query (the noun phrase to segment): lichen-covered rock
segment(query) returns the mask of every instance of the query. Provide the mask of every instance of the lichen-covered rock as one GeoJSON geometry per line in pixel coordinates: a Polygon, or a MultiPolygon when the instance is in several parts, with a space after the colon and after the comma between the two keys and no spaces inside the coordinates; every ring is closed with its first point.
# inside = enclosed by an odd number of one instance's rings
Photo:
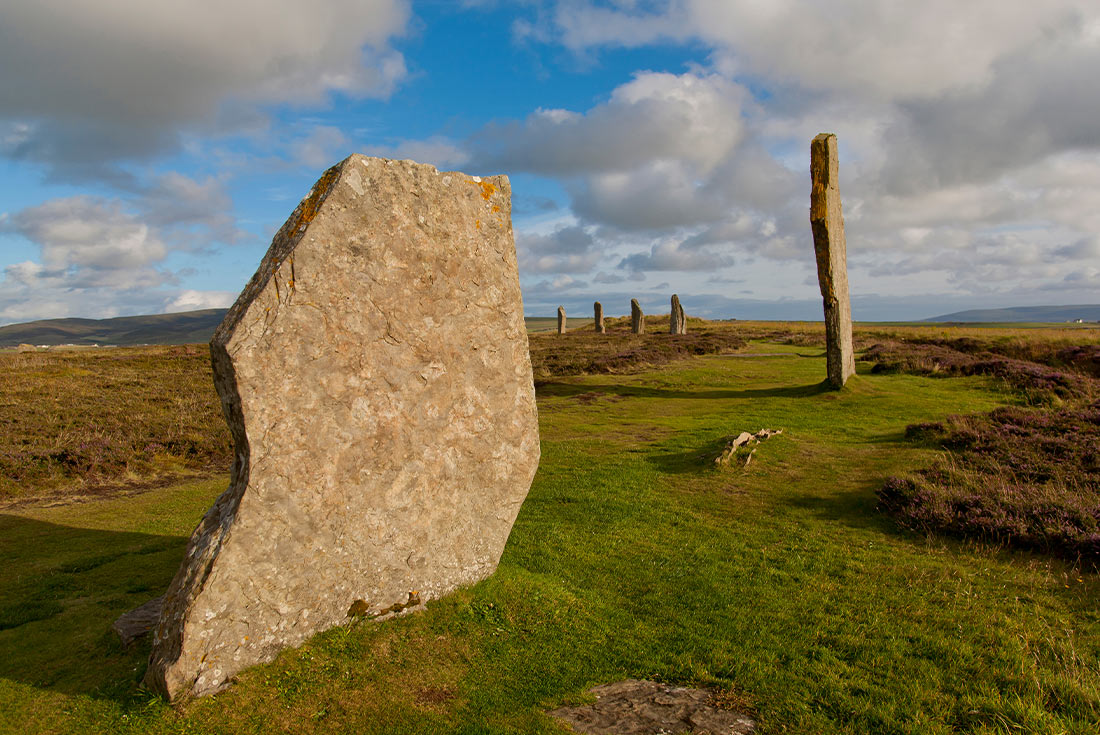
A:
{"type": "Polygon", "coordinates": [[[836,136],[832,134],[820,134],[813,139],[811,146],[811,172],[812,186],[810,215],[820,288],[823,299],[826,334],[827,380],[834,388],[841,388],[855,371],[850,304],[846,260],[846,245],[840,195],[838,185],[838,157],[836,136]]]}
{"type": "Polygon", "coordinates": [[[510,215],[510,186],[506,176],[482,178],[439,172],[432,166],[353,155],[326,172],[276,235],[259,268],[214,335],[211,345],[215,382],[237,448],[230,487],[204,516],[189,542],[184,562],[169,588],[155,636],[146,683],[171,698],[217,692],[238,672],[353,616],[376,619],[400,613],[493,573],[539,461],[537,417],[510,215]]]}
{"type": "Polygon", "coordinates": [[[645,330],[645,321],[644,314],[637,299],[631,299],[631,315],[632,333],[637,334],[643,334],[645,330]]]}
{"type": "Polygon", "coordinates": [[[596,301],[594,304],[594,330],[598,333],[605,333],[606,331],[604,321],[603,308],[600,302],[596,301]]]}
{"type": "Polygon", "coordinates": [[[565,334],[567,327],[567,320],[566,313],[563,306],[559,306],[557,312],[557,330],[558,334],[565,334]]]}

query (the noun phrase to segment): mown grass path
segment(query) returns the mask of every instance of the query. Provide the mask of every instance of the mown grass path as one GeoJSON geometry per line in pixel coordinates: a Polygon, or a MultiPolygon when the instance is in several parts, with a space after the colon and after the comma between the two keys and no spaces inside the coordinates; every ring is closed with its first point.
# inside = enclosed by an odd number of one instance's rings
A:
{"type": "Polygon", "coordinates": [[[0,517],[0,615],[0,730],[20,732],[210,732],[503,733],[562,732],[543,710],[579,698],[590,685],[636,676],[712,686],[753,707],[765,733],[1095,733],[1100,719],[1100,590],[1096,576],[1044,557],[904,534],[874,510],[874,491],[888,475],[927,463],[929,451],[901,442],[905,424],[990,409],[1011,399],[987,379],[860,374],[839,394],[820,389],[825,363],[819,348],[758,344],[756,356],[704,357],[640,375],[552,379],[538,388],[543,461],[495,576],[403,619],[330,630],[270,664],[247,671],[230,691],[174,709],[136,689],[148,648],[123,653],[105,630],[115,616],[163,590],[178,564],[187,535],[225,480],[170,487],[134,497],[11,512],[0,517]],[[764,442],[749,468],[716,469],[709,462],[728,435],[767,427],[785,432],[764,442]]]}

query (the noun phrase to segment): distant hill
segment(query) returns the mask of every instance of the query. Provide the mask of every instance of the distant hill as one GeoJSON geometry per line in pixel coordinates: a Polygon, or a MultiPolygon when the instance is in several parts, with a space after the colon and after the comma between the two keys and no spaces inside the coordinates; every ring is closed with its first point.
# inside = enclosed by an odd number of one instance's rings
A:
{"type": "Polygon", "coordinates": [[[1078,319],[1095,322],[1100,320],[1100,304],[1086,305],[1038,306],[1026,306],[997,309],[983,309],[963,311],[929,318],[923,321],[944,322],[1027,322],[1058,323],[1074,321],[1078,319]]]}
{"type": "MultiPolygon", "coordinates": [[[[74,318],[43,320],[4,326],[0,327],[0,347],[14,347],[20,344],[45,345],[71,344],[76,345],[106,345],[129,346],[145,344],[188,344],[209,342],[215,329],[224,317],[227,309],[209,309],[197,311],[166,314],[123,317],[102,320],[74,318]]],[[[525,319],[529,331],[548,331],[556,328],[556,317],[531,317],[525,319]]],[[[592,319],[569,319],[570,326],[578,328],[591,325],[592,319]]]]}
{"type": "Polygon", "coordinates": [[[101,320],[76,318],[42,320],[0,327],[0,347],[11,347],[19,344],[52,345],[68,344],[83,345],[95,344],[129,346],[143,344],[183,344],[208,342],[217,326],[223,319],[227,309],[208,309],[191,312],[122,317],[101,320]]]}

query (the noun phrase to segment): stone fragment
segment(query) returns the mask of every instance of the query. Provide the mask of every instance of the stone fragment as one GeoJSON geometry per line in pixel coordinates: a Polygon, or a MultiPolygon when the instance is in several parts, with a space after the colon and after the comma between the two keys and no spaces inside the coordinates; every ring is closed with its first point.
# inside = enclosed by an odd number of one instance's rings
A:
{"type": "Polygon", "coordinates": [[[566,331],[567,320],[565,311],[563,306],[559,306],[557,312],[557,330],[558,334],[564,334],[566,331]]]}
{"type": "Polygon", "coordinates": [[[673,294],[671,298],[670,321],[670,334],[686,334],[686,319],[684,311],[677,294],[673,294]]]}
{"type": "Polygon", "coordinates": [[[199,523],[165,598],[145,683],[172,699],[215,692],[229,684],[236,673],[353,616],[378,619],[402,613],[493,573],[540,458],[536,408],[510,215],[510,186],[507,177],[473,177],[420,164],[353,155],[326,172],[276,235],[259,268],[217,330],[211,343],[215,382],[236,447],[231,484],[199,523]]]}
{"type": "Polygon", "coordinates": [[[594,330],[598,333],[605,333],[606,330],[604,322],[603,309],[601,302],[596,301],[594,304],[594,330]]]}
{"type": "Polygon", "coordinates": [[[639,303],[636,299],[631,299],[631,316],[632,332],[635,334],[643,334],[645,330],[645,318],[639,303]]]}
{"type": "Polygon", "coordinates": [[[151,600],[119,617],[112,625],[112,629],[119,637],[123,647],[129,647],[133,642],[149,633],[156,625],[161,615],[164,601],[163,595],[151,600]]]}
{"type": "Polygon", "coordinates": [[[746,466],[751,462],[759,443],[770,437],[782,434],[783,429],[773,430],[764,428],[754,434],[747,432],[741,432],[735,437],[727,441],[726,445],[713,460],[715,464],[722,466],[733,464],[735,460],[746,466]]]}
{"type": "Polygon", "coordinates": [[[846,245],[840,195],[838,185],[838,157],[836,136],[832,134],[820,134],[813,139],[811,146],[811,173],[812,185],[810,214],[820,289],[823,298],[826,333],[827,381],[838,390],[855,371],[850,304],[846,260],[846,245]]]}
{"type": "Polygon", "coordinates": [[[655,735],[659,733],[684,733],[716,735],[746,735],[755,731],[755,722],[746,714],[717,706],[717,699],[713,693],[704,689],[674,686],[646,680],[631,679],[611,684],[596,686],[588,691],[598,697],[594,704],[561,707],[548,712],[552,716],[567,722],[575,732],[596,735],[655,735]]]}

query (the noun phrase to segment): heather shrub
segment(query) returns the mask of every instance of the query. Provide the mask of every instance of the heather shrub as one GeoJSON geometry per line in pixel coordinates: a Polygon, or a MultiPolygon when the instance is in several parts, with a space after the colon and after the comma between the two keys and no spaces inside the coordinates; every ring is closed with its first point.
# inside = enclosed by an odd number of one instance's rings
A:
{"type": "Polygon", "coordinates": [[[1000,408],[984,416],[952,417],[943,423],[913,424],[906,429],[907,440],[931,442],[948,451],[937,464],[904,477],[891,477],[877,492],[879,509],[894,517],[902,526],[924,533],[937,532],[1037,550],[1100,563],[1100,402],[1056,410],[1013,407],[1000,408]]]}

